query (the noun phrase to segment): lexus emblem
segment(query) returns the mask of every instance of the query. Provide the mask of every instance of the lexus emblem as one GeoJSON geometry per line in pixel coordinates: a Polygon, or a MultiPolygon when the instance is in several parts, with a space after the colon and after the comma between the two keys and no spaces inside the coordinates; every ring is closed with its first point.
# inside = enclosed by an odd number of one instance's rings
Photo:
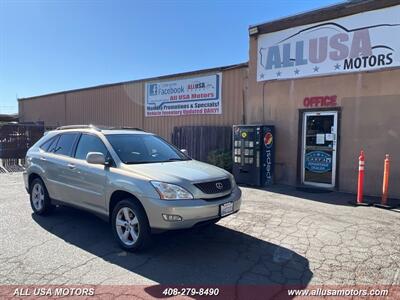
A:
{"type": "Polygon", "coordinates": [[[216,188],[220,190],[223,188],[223,184],[221,182],[217,182],[216,184],[216,188]]]}

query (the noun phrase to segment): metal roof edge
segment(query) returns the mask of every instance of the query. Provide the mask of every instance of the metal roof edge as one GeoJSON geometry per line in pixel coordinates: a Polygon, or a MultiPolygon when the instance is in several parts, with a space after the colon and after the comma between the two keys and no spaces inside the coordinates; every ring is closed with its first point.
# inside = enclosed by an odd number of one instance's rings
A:
{"type": "Polygon", "coordinates": [[[322,6],[312,9],[298,12],[298,13],[291,14],[263,22],[260,22],[255,24],[249,25],[248,29],[256,27],[263,25],[282,21],[288,19],[294,18],[299,16],[300,15],[305,15],[324,9],[331,9],[338,6],[339,6],[349,2],[345,0],[340,2],[325,6],[322,6]]]}
{"type": "Polygon", "coordinates": [[[18,101],[30,100],[47,96],[61,95],[63,94],[82,91],[87,90],[99,88],[103,88],[121,85],[142,82],[158,80],[166,79],[174,77],[183,76],[193,75],[211,72],[224,71],[228,70],[248,67],[248,62],[244,62],[246,63],[242,63],[231,65],[223,66],[211,68],[198,70],[171,74],[159,76],[133,80],[106,84],[103,84],[87,87],[67,90],[38,95],[35,96],[18,98],[18,101]]]}
{"type": "Polygon", "coordinates": [[[398,5],[400,4],[400,0],[351,0],[323,7],[274,20],[250,26],[249,25],[249,30],[257,28],[257,30],[253,30],[254,33],[249,33],[250,36],[256,36],[261,34],[279,31],[294,27],[316,23],[339,18],[356,14],[368,11],[376,10],[398,5]]]}

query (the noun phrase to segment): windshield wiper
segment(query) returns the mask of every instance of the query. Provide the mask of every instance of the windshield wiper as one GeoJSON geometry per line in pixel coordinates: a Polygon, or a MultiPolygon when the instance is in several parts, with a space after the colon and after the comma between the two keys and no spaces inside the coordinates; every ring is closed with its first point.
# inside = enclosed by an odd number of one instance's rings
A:
{"type": "Polygon", "coordinates": [[[126,164],[141,164],[158,163],[170,162],[177,161],[183,161],[190,160],[190,158],[169,158],[168,160],[152,161],[133,161],[123,162],[126,164]]]}
{"type": "Polygon", "coordinates": [[[126,164],[147,164],[152,163],[156,163],[159,161],[130,161],[128,162],[123,162],[126,164]]]}
{"type": "Polygon", "coordinates": [[[189,158],[172,158],[168,159],[168,161],[182,161],[189,160],[189,158]]]}

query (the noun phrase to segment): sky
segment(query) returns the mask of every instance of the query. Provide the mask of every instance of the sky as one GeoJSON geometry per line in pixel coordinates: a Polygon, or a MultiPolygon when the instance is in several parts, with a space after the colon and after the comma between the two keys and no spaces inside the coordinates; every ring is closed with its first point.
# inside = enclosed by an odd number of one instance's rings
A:
{"type": "Polygon", "coordinates": [[[0,0],[0,113],[14,113],[18,111],[17,99],[59,91],[196,70],[246,62],[248,58],[248,26],[253,25],[340,2],[327,0],[164,0],[131,1],[45,0],[38,1],[0,0]]]}

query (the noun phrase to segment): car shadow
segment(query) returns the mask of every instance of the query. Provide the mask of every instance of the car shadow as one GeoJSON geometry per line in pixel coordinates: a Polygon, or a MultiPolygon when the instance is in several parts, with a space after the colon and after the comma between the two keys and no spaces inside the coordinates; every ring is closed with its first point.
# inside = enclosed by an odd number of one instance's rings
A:
{"type": "MultiPolygon", "coordinates": [[[[242,232],[218,225],[212,225],[186,230],[173,231],[155,235],[151,247],[145,251],[138,253],[125,252],[119,248],[113,238],[109,224],[86,212],[67,207],[59,207],[50,215],[45,217],[32,214],[33,220],[47,231],[68,243],[97,256],[112,264],[116,265],[162,285],[194,285],[252,286],[277,287],[285,285],[297,287],[306,287],[313,275],[309,268],[309,264],[307,259],[291,250],[263,240],[242,232]]],[[[161,297],[159,288],[155,286],[144,289],[153,297],[161,297]]]]}

